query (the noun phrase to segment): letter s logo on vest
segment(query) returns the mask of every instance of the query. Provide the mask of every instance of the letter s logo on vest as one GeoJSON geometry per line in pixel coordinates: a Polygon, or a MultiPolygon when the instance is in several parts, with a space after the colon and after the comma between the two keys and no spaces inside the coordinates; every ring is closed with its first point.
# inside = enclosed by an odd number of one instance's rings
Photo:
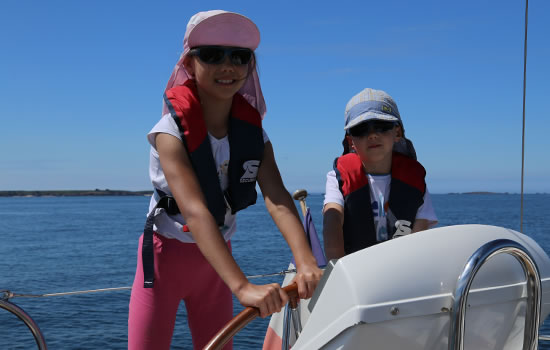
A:
{"type": "Polygon", "coordinates": [[[243,168],[245,171],[244,175],[240,178],[240,183],[248,183],[256,181],[257,174],[259,167],[260,161],[258,160],[248,160],[243,163],[243,168]]]}
{"type": "Polygon", "coordinates": [[[411,227],[410,229],[411,222],[410,222],[406,220],[397,220],[395,223],[396,230],[393,236],[393,238],[395,238],[410,234],[412,231],[411,227]]]}

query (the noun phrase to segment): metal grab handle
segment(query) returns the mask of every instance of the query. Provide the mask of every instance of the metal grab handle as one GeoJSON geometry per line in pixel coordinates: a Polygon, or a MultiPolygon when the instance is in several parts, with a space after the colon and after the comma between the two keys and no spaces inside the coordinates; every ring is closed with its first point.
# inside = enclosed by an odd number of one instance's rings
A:
{"type": "Polygon", "coordinates": [[[527,307],[526,311],[523,350],[536,350],[538,346],[538,334],[540,322],[541,296],[541,284],[537,265],[526,249],[520,243],[507,239],[499,239],[487,243],[482,246],[470,257],[457,281],[457,286],[453,295],[453,303],[451,311],[451,316],[449,332],[449,350],[464,350],[464,344],[465,318],[467,298],[473,279],[483,264],[489,259],[499,254],[504,253],[509,254],[515,257],[521,265],[525,274],[527,282],[527,307]]]}
{"type": "Polygon", "coordinates": [[[45,339],[38,326],[30,316],[23,309],[12,303],[6,300],[0,299],[0,308],[4,309],[10,312],[15,315],[24,322],[32,333],[34,337],[39,350],[47,350],[45,339]]]}

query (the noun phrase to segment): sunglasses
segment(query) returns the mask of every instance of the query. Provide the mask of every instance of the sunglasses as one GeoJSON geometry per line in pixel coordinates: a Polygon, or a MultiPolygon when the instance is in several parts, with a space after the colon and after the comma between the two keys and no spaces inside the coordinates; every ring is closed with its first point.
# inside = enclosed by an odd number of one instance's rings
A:
{"type": "Polygon", "coordinates": [[[397,124],[396,122],[392,122],[376,120],[371,120],[373,121],[368,121],[360,124],[350,129],[349,130],[350,135],[355,137],[368,136],[371,132],[383,134],[393,129],[397,124]]]}
{"type": "Polygon", "coordinates": [[[224,62],[226,56],[229,57],[230,61],[233,65],[247,65],[251,60],[253,55],[252,50],[246,48],[218,46],[199,46],[190,50],[189,55],[196,56],[204,63],[209,64],[220,64],[224,62]]]}

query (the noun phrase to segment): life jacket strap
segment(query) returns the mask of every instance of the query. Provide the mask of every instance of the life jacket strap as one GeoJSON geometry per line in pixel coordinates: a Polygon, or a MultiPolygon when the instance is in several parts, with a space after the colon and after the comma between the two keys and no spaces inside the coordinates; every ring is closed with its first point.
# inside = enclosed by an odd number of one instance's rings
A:
{"type": "MultiPolygon", "coordinates": [[[[172,196],[169,196],[164,192],[156,188],[154,195],[160,197],[155,207],[149,214],[145,223],[142,247],[142,259],[144,278],[144,288],[153,288],[154,284],[154,258],[153,235],[153,228],[156,209],[159,208],[165,209],[168,215],[175,215],[181,212],[180,211],[175,200],[172,196]]],[[[183,230],[187,229],[187,233],[189,230],[186,224],[185,225],[183,230]]]]}
{"type": "Polygon", "coordinates": [[[142,262],[144,277],[144,288],[153,288],[154,282],[154,259],[153,236],[153,231],[154,219],[156,207],[155,207],[148,216],[145,224],[143,237],[142,248],[142,262]]]}

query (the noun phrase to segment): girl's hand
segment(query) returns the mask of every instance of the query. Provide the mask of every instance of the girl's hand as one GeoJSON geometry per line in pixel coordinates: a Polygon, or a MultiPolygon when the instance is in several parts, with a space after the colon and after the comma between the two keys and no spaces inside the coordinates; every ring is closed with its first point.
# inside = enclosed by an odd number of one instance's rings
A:
{"type": "Polygon", "coordinates": [[[257,285],[247,282],[244,286],[234,293],[242,305],[247,307],[250,306],[258,308],[260,312],[260,317],[264,318],[272,314],[280,311],[288,301],[288,296],[285,291],[281,288],[279,284],[275,283],[263,285],[257,285]]]}
{"type": "Polygon", "coordinates": [[[306,299],[311,298],[318,283],[323,273],[323,272],[314,262],[313,264],[309,263],[310,264],[302,264],[297,267],[297,273],[293,281],[297,283],[298,287],[298,294],[301,299],[306,299]]]}

